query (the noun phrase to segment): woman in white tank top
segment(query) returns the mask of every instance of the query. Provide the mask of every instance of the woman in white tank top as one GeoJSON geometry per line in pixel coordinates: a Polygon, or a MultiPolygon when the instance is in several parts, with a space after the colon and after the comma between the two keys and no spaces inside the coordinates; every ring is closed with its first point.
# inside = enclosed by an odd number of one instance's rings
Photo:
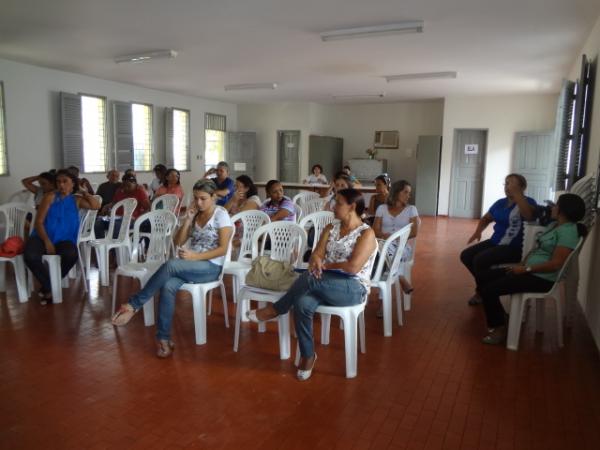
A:
{"type": "Polygon", "coordinates": [[[310,259],[308,270],[299,277],[280,300],[261,309],[249,311],[248,318],[255,322],[270,320],[279,315],[285,314],[294,306],[294,319],[300,350],[302,356],[297,374],[298,379],[302,381],[310,378],[316,358],[312,332],[314,311],[322,304],[333,306],[347,306],[359,304],[364,301],[370,286],[370,276],[377,250],[377,245],[374,232],[368,225],[363,223],[360,217],[365,209],[364,200],[360,192],[354,189],[345,189],[337,192],[334,213],[339,222],[328,225],[323,232],[317,246],[310,259]]]}

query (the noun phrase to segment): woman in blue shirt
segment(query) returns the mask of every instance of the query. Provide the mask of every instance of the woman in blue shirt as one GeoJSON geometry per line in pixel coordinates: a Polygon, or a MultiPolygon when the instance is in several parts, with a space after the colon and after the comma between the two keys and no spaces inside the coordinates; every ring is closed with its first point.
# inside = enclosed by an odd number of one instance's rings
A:
{"type": "Polygon", "coordinates": [[[472,274],[475,279],[476,285],[475,293],[469,301],[469,305],[476,305],[481,303],[479,274],[494,265],[506,263],[515,263],[520,261],[522,256],[523,220],[530,221],[535,219],[536,204],[535,200],[524,195],[527,185],[527,181],[522,175],[513,173],[506,176],[504,187],[506,197],[495,202],[488,211],[480,220],[474,233],[468,240],[468,245],[476,241],[480,241],[482,233],[489,224],[494,222],[494,233],[490,239],[480,242],[463,250],[460,256],[462,262],[472,274]]]}
{"type": "Polygon", "coordinates": [[[557,203],[552,210],[552,217],[556,222],[551,223],[537,239],[537,245],[524,259],[522,263],[508,268],[490,269],[484,272],[480,276],[481,285],[480,290],[486,316],[489,334],[483,338],[483,343],[495,345],[504,343],[507,335],[506,314],[500,302],[499,296],[523,292],[546,292],[550,291],[557,278],[559,272],[569,255],[576,247],[581,237],[585,236],[587,231],[584,225],[578,223],[585,215],[585,203],[580,197],[574,194],[567,193],[560,196],[557,203]]]}
{"type": "Polygon", "coordinates": [[[79,208],[98,210],[101,206],[99,201],[86,190],[79,190],[79,195],[75,195],[79,187],[79,182],[76,176],[70,171],[63,169],[57,172],[55,180],[56,189],[45,194],[39,206],[37,215],[34,224],[35,228],[25,246],[24,255],[25,263],[41,284],[39,295],[43,305],[52,302],[50,280],[48,269],[42,260],[42,255],[61,255],[61,274],[63,278],[77,261],[78,256],[77,241],[79,229],[79,208]]]}

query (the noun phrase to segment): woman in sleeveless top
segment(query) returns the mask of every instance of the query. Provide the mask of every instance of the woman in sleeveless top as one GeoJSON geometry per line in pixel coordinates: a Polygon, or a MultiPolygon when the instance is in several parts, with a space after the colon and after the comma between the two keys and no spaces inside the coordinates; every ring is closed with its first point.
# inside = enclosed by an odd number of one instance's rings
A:
{"type": "Polygon", "coordinates": [[[35,228],[26,244],[24,252],[25,263],[37,279],[41,285],[39,293],[42,304],[52,303],[50,278],[47,266],[42,261],[42,255],[59,255],[61,259],[61,274],[63,278],[77,261],[78,256],[77,241],[79,229],[79,208],[99,210],[101,203],[85,190],[81,190],[79,195],[73,195],[79,187],[79,182],[73,174],[66,170],[59,170],[56,174],[56,189],[45,194],[39,206],[34,225],[35,228]]]}
{"type": "Polygon", "coordinates": [[[312,332],[314,311],[322,304],[333,306],[347,306],[360,304],[368,293],[370,285],[370,276],[377,248],[374,232],[368,225],[363,223],[360,217],[364,210],[364,200],[360,192],[354,189],[343,189],[336,194],[335,217],[340,221],[325,227],[318,244],[310,259],[308,270],[299,277],[280,300],[261,309],[248,311],[248,318],[252,321],[256,322],[269,320],[286,313],[293,307],[295,326],[302,358],[300,362],[297,378],[302,381],[310,378],[316,357],[312,332]]]}

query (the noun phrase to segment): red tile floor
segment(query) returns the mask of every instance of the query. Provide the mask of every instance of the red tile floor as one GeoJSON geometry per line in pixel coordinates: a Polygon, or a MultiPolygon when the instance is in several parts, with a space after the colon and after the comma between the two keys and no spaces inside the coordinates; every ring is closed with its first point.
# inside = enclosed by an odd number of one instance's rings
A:
{"type": "MultiPolygon", "coordinates": [[[[465,305],[473,287],[465,269],[459,263],[458,254],[474,226],[474,221],[424,218],[420,235],[414,277],[415,291],[412,310],[406,314],[404,327],[394,326],[393,337],[383,338],[381,320],[376,318],[377,296],[372,294],[367,310],[367,353],[359,356],[358,378],[345,379],[342,333],[334,326],[329,347],[317,345],[319,357],[313,378],[303,383],[296,381],[291,361],[279,361],[276,329],[271,325],[265,335],[249,325],[243,325],[240,353],[232,352],[233,328],[225,329],[219,301],[208,321],[208,345],[195,346],[190,300],[179,299],[174,322],[174,339],[178,346],[172,359],[160,360],[154,356],[154,329],[144,327],[140,313],[126,328],[116,329],[110,325],[110,294],[108,288],[99,288],[96,276],[88,299],[78,284],[72,284],[63,304],[42,307],[35,296],[26,304],[17,303],[13,285],[6,295],[0,293],[0,449],[85,449],[232,448],[331,449],[600,449],[600,358],[580,311],[571,330],[567,332],[565,348],[559,351],[551,325],[553,312],[549,306],[545,334],[536,334],[531,324],[525,325],[519,353],[482,345],[479,341],[485,329],[481,308],[465,305]]],[[[133,286],[123,285],[118,296],[123,300],[133,286]]],[[[233,308],[230,304],[229,315],[233,321],[233,308]]]]}

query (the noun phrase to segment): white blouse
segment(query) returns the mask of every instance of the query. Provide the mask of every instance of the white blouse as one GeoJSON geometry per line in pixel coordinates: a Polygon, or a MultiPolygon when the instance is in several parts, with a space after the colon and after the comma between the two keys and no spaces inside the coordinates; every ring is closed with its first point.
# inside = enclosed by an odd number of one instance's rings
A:
{"type": "MultiPolygon", "coordinates": [[[[216,249],[219,245],[219,229],[227,227],[233,227],[230,217],[226,210],[220,207],[216,207],[212,216],[202,228],[194,219],[194,227],[191,234],[190,249],[195,252],[200,253],[216,249]]],[[[224,265],[225,255],[210,259],[210,262],[220,266],[224,265]]]]}
{"type": "MultiPolygon", "coordinates": [[[[364,230],[370,228],[367,224],[363,224],[353,230],[344,237],[340,237],[341,222],[336,222],[331,229],[326,246],[326,251],[325,264],[330,263],[339,263],[348,261],[352,254],[357,241],[364,230]]],[[[377,252],[375,250],[366,262],[356,275],[360,282],[366,289],[368,293],[370,289],[370,279],[373,266],[377,252]]]]}

